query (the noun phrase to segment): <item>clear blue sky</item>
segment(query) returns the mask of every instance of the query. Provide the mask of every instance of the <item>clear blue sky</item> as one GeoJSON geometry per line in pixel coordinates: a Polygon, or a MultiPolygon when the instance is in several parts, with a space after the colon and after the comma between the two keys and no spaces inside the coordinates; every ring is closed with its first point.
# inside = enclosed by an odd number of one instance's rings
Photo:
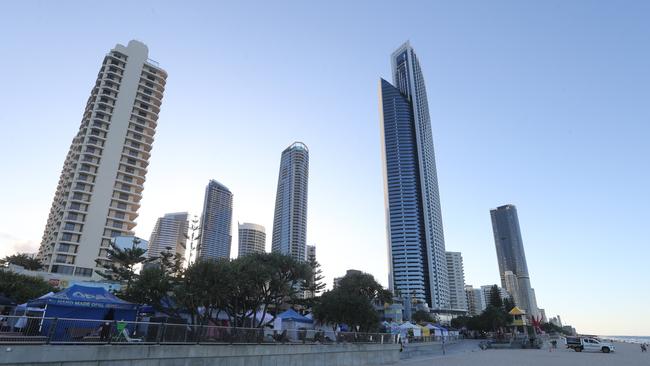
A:
{"type": "Polygon", "coordinates": [[[419,55],[427,85],[436,150],[447,249],[464,253],[466,282],[475,286],[498,282],[498,271],[488,209],[510,202],[518,207],[531,278],[540,306],[586,333],[648,335],[650,320],[643,312],[650,302],[649,238],[650,176],[650,1],[607,2],[561,1],[375,2],[220,2],[179,2],[173,5],[158,1],[95,3],[82,1],[0,2],[0,137],[0,165],[5,176],[0,183],[0,254],[37,249],[66,152],[77,128],[103,56],[116,44],[138,39],[149,45],[151,57],[170,73],[136,232],[147,239],[157,217],[169,211],[200,212],[204,187],[214,177],[234,191],[235,220],[264,224],[270,233],[281,150],[297,139],[308,144],[311,152],[308,242],[316,245],[328,282],[349,268],[363,269],[387,283],[387,256],[383,204],[377,86],[379,77],[391,79],[389,54],[408,38],[419,55]]]}

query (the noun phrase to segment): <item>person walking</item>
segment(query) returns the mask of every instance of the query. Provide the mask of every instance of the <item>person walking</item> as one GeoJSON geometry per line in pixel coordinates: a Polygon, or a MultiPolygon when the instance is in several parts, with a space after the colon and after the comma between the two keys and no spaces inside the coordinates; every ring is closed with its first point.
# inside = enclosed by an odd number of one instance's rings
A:
{"type": "Polygon", "coordinates": [[[647,352],[647,347],[645,343],[643,343],[639,346],[641,347],[641,352],[644,353],[642,352],[647,352]]]}

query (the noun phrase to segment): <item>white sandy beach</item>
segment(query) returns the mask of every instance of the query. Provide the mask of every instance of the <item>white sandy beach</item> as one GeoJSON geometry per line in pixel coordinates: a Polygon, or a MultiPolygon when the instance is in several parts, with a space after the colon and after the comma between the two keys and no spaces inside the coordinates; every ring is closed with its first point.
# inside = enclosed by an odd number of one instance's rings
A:
{"type": "Polygon", "coordinates": [[[414,366],[446,365],[453,366],[540,366],[544,365],[561,366],[590,366],[613,365],[650,365],[650,353],[641,353],[639,345],[626,343],[615,343],[616,351],[609,354],[586,352],[579,353],[568,349],[559,348],[553,352],[549,352],[548,349],[538,350],[479,350],[477,341],[462,341],[450,347],[446,355],[434,355],[402,360],[395,365],[414,366]]]}

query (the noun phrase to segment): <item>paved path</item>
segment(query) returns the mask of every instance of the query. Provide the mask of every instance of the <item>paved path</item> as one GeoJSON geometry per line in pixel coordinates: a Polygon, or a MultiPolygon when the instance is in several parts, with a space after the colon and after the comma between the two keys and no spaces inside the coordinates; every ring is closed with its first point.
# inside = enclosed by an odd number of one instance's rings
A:
{"type": "Polygon", "coordinates": [[[616,352],[608,354],[587,352],[578,353],[570,350],[560,348],[550,353],[548,349],[538,350],[479,350],[477,341],[462,341],[448,347],[446,354],[433,355],[402,360],[395,365],[404,366],[429,366],[433,365],[460,366],[542,366],[550,365],[555,366],[579,366],[650,365],[650,353],[641,353],[639,346],[634,344],[616,343],[616,352]]]}

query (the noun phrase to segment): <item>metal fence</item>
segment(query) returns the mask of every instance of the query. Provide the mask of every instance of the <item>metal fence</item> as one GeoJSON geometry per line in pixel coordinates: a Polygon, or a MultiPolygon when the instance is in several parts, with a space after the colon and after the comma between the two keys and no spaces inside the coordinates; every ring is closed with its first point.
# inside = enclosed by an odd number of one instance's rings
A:
{"type": "Polygon", "coordinates": [[[148,322],[54,318],[15,316],[4,316],[0,328],[0,344],[325,344],[348,343],[371,343],[384,344],[397,342],[397,335],[385,333],[366,333],[305,329],[291,329],[279,331],[266,328],[245,328],[148,322]]]}

